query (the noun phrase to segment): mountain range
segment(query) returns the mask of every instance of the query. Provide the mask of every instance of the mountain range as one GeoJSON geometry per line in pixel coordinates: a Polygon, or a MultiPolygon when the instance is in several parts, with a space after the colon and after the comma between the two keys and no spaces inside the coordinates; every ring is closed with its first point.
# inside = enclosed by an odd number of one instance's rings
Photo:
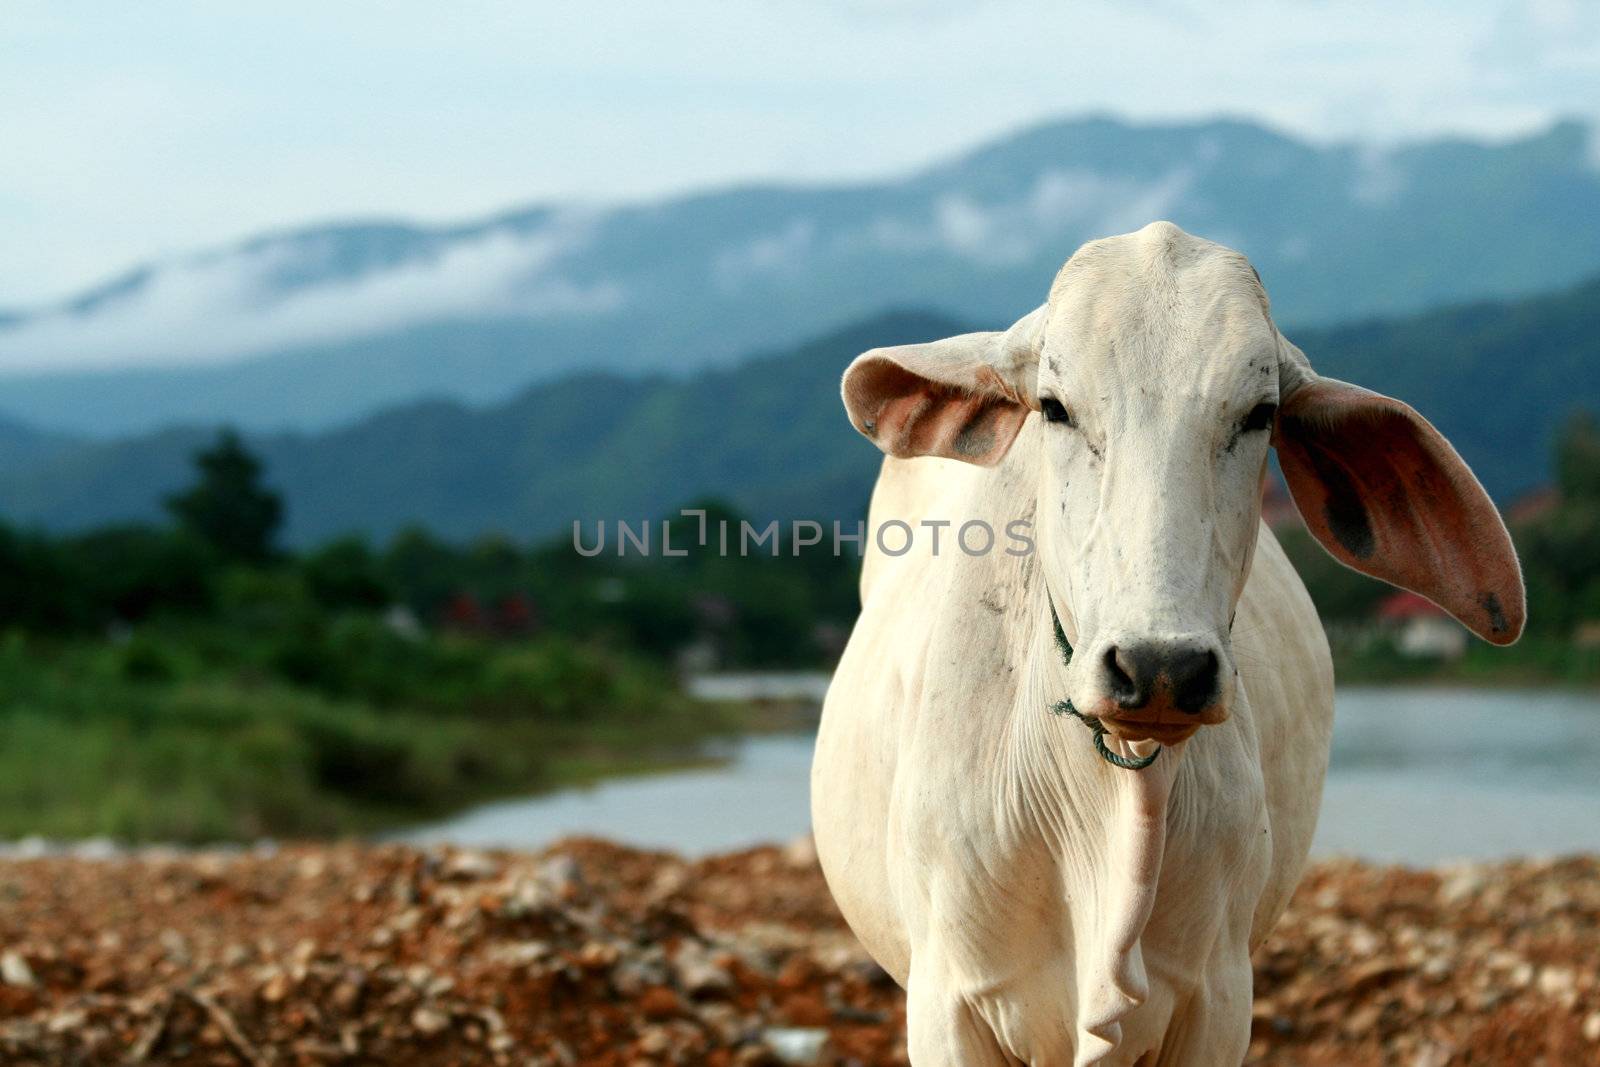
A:
{"type": "MultiPolygon", "coordinates": [[[[755,518],[855,519],[862,513],[880,456],[849,427],[838,398],[838,376],[851,358],[868,347],[946,337],[973,327],[945,314],[909,311],[881,314],[785,351],[758,353],[732,366],[672,376],[584,372],[528,387],[512,399],[481,408],[443,399],[404,405],[333,430],[247,434],[288,503],[288,539],[303,545],[354,531],[382,537],[415,522],[457,540],[497,531],[525,541],[562,533],[574,519],[648,520],[702,496],[719,496],[755,518]]],[[[1322,329],[1288,331],[1320,372],[1397,396],[1415,406],[1449,437],[1501,502],[1546,480],[1553,437],[1565,416],[1577,408],[1600,412],[1600,278],[1551,295],[1468,304],[1322,329]]],[[[160,499],[191,479],[190,454],[210,440],[215,430],[192,425],[106,442],[0,423],[0,446],[9,460],[0,471],[0,515],[54,529],[79,529],[110,522],[161,519],[160,499]]]]}
{"type": "MultiPolygon", "coordinates": [[[[661,379],[727,367],[751,351],[781,351],[864,320],[890,307],[936,308],[954,320],[998,327],[1040,301],[1056,268],[1082,241],[1163,218],[1247,252],[1267,282],[1279,321],[1289,328],[1412,312],[1446,302],[1547,292],[1600,270],[1600,176],[1592,128],[1572,121],[1502,144],[1442,138],[1401,145],[1313,144],[1242,120],[1140,125],[1095,116],[1037,126],[903,178],[835,187],[748,186],[617,208],[542,204],[451,227],[382,220],[312,227],[153,262],[55,305],[0,315],[0,413],[47,430],[104,438],[148,433],[173,424],[228,421],[255,431],[311,431],[353,446],[386,425],[432,428],[529,416],[527,387],[580,375],[618,408],[678,388],[661,379]],[[473,418],[452,403],[499,406],[473,418]]],[[[34,494],[35,514],[68,518],[96,513],[92,499],[65,513],[34,494]]],[[[180,453],[195,440],[192,430],[147,437],[180,453]]],[[[302,535],[332,528],[307,504],[302,535]]],[[[505,517],[486,497],[468,508],[505,517]]],[[[297,479],[285,452],[278,473],[297,479]]]]}

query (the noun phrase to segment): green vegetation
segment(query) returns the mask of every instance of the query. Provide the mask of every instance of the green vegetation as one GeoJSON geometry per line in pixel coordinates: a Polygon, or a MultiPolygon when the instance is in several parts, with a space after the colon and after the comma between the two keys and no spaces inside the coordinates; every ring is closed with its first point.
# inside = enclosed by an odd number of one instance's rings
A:
{"type": "Polygon", "coordinates": [[[523,553],[500,541],[458,550],[411,531],[377,553],[361,541],[341,541],[299,558],[281,555],[273,545],[281,504],[261,484],[259,466],[227,436],[197,458],[202,477],[172,503],[174,528],[125,527],[60,540],[0,528],[0,838],[33,834],[189,841],[364,831],[437,814],[486,797],[524,791],[693,756],[696,742],[739,725],[736,714],[682,697],[663,656],[636,651],[668,648],[665,579],[622,585],[601,605],[570,547],[523,553]],[[539,619],[546,604],[571,630],[539,619]],[[586,601],[603,607],[577,622],[586,601]]]}
{"type": "MultiPolygon", "coordinates": [[[[656,521],[650,558],[617,555],[614,527],[605,553],[580,556],[568,536],[528,548],[495,536],[458,546],[411,527],[381,545],[348,537],[296,555],[278,547],[282,507],[257,461],[229,434],[195,456],[199,476],[190,488],[169,498],[170,525],[122,526],[62,538],[0,527],[0,838],[32,833],[196,840],[362,831],[424,818],[487,797],[528,791],[616,770],[692,758],[699,740],[751,724],[748,713],[696,704],[681,694],[672,666],[687,651],[723,667],[826,667],[839,652],[856,608],[856,561],[822,547],[743,557],[704,550],[664,557],[656,521]]],[[[1530,632],[1510,651],[1477,644],[1455,661],[1406,658],[1374,619],[1390,588],[1339,566],[1298,527],[1279,533],[1327,622],[1343,681],[1447,680],[1477,684],[1600,683],[1600,427],[1579,415],[1560,434],[1555,465],[1560,479],[1548,505],[1513,524],[1530,591],[1530,632]]],[[[671,543],[685,547],[699,540],[696,517],[671,519],[671,543]]],[[[710,530],[741,518],[723,504],[702,502],[710,530]]]]}
{"type": "Polygon", "coordinates": [[[1593,686],[1600,683],[1600,648],[1575,646],[1570,640],[1546,632],[1530,631],[1515,645],[1501,649],[1473,639],[1460,659],[1450,660],[1405,657],[1396,650],[1393,642],[1381,636],[1364,640],[1342,639],[1336,630],[1332,633],[1338,682],[1342,685],[1379,684],[1431,684],[1474,687],[1513,688],[1548,686],[1593,686]]]}
{"type": "Polygon", "coordinates": [[[0,838],[32,834],[196,841],[275,835],[325,835],[368,830],[427,817],[484,798],[563,784],[692,753],[692,742],[736,725],[728,713],[681,698],[666,671],[552,638],[508,647],[465,638],[403,639],[374,619],[350,615],[321,620],[270,619],[245,608],[199,624],[144,624],[116,642],[56,641],[10,633],[0,646],[0,838]]]}

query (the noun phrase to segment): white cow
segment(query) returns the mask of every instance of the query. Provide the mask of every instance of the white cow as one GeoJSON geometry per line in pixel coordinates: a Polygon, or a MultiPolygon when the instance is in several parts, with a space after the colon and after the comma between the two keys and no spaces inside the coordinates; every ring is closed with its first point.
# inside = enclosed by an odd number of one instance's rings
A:
{"type": "MultiPolygon", "coordinates": [[[[1314,374],[1302,353],[1276,331],[1260,280],[1242,255],[1159,222],[1136,233],[1086,244],[1058,273],[1045,304],[1007,330],[865,352],[846,371],[842,392],[852,423],[887,453],[871,505],[869,532],[898,519],[919,535],[904,555],[870,546],[861,579],[862,611],[826,701],[812,776],[814,827],[822,865],[837,902],[862,943],[908,991],[909,1050],[914,1067],[1095,1064],[1238,1065],[1247,1050],[1251,1015],[1251,950],[1267,935],[1296,886],[1314,832],[1329,748],[1334,683],[1326,641],[1307,593],[1259,514],[1270,440],[1307,526],[1335,557],[1355,568],[1427,595],[1492,643],[1515,641],[1526,610],[1519,566],[1500,516],[1449,443],[1401,402],[1314,374]],[[968,521],[980,519],[999,534],[992,552],[969,555],[954,539],[968,521]],[[1016,519],[1030,520],[1035,552],[999,532],[1016,519]],[[1103,738],[1066,713],[1067,707],[1102,723],[1103,738]],[[1074,652],[1057,647],[1053,609],[1074,652]]],[[[906,531],[891,527],[882,544],[898,552],[906,531]]],[[[983,548],[982,528],[971,528],[967,548],[983,548]]]]}

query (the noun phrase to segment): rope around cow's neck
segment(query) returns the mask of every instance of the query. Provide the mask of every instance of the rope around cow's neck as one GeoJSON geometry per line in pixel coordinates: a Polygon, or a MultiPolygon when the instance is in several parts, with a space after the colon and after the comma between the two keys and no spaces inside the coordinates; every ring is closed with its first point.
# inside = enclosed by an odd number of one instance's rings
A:
{"type": "MultiPolygon", "coordinates": [[[[1096,750],[1105,761],[1120,768],[1137,771],[1147,768],[1156,760],[1161,750],[1159,745],[1147,757],[1126,757],[1112,751],[1103,740],[1107,729],[1098,717],[1083,714],[1074,707],[1069,699],[1053,703],[1049,708],[1053,713],[1072,715],[1092,730],[1096,750]]],[[[1065,663],[1070,666],[1074,650],[1066,637],[1052,600],[1047,591],[1046,596],[1050,606],[1055,641],[1065,663]]]]}

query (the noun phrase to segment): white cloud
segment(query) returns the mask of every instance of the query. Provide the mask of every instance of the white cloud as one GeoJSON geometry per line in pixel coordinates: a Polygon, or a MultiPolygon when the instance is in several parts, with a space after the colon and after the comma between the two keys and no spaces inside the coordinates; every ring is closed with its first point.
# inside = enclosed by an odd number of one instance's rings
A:
{"type": "Polygon", "coordinates": [[[1394,203],[1404,191],[1407,179],[1393,153],[1378,146],[1366,145],[1358,150],[1356,180],[1351,192],[1352,200],[1370,207],[1382,207],[1394,203]]]}
{"type": "Polygon", "coordinates": [[[348,281],[329,282],[275,295],[269,280],[289,256],[298,257],[307,245],[272,244],[253,252],[190,258],[160,266],[147,285],[88,314],[52,313],[0,332],[0,372],[39,372],[137,365],[174,365],[233,361],[266,349],[341,339],[464,314],[493,314],[533,317],[594,314],[619,308],[625,295],[616,283],[578,284],[560,274],[560,257],[583,244],[589,223],[580,217],[567,217],[529,235],[494,233],[448,247],[442,254],[348,281]]]}
{"type": "Polygon", "coordinates": [[[1574,68],[1584,70],[1592,81],[1597,74],[1593,65],[1600,43],[1600,8],[1590,0],[1521,0],[1501,7],[1492,29],[1477,47],[1475,57],[1497,73],[1511,75],[1523,73],[1529,57],[1537,57],[1538,65],[1550,73],[1574,68]]]}
{"type": "Polygon", "coordinates": [[[1141,183],[1121,176],[1102,175],[1083,169],[1061,169],[1043,172],[1024,196],[1008,201],[984,202],[962,194],[948,194],[935,200],[931,217],[918,220],[888,215],[872,221],[864,238],[882,248],[912,252],[936,247],[959,254],[977,263],[998,266],[1025,261],[1066,233],[1106,236],[1131,230],[1174,214],[1195,179],[1196,167],[1188,165],[1171,169],[1159,178],[1141,183]]]}
{"type": "Polygon", "coordinates": [[[815,223],[808,219],[794,219],[777,232],[761,235],[747,242],[718,252],[713,258],[712,279],[724,292],[734,292],[753,276],[767,276],[791,273],[803,267],[807,256],[814,248],[817,231],[815,223]]]}

